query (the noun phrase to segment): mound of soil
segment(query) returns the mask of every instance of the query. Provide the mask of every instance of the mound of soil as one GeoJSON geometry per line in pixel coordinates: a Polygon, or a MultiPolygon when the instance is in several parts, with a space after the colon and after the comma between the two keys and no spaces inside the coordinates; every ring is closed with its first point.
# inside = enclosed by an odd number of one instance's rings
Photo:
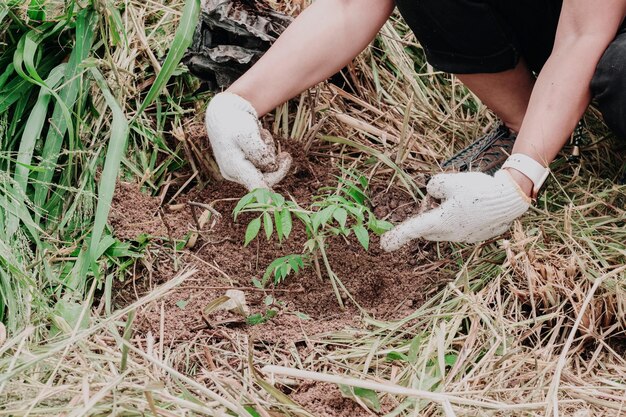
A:
{"type": "MultiPolygon", "coordinates": [[[[370,251],[365,251],[354,238],[335,237],[329,240],[327,251],[332,268],[359,307],[342,291],[342,298],[346,309],[340,309],[332,284],[321,267],[322,280],[311,265],[275,288],[259,289],[252,285],[252,278],[261,279],[267,266],[276,258],[293,253],[302,253],[305,236],[303,227],[294,221],[294,229],[290,238],[281,244],[274,239],[269,242],[262,236],[247,247],[243,246],[245,230],[254,215],[246,213],[233,222],[232,209],[246,190],[232,182],[211,183],[205,190],[196,190],[182,197],[177,203],[197,203],[210,205],[216,213],[201,232],[194,247],[181,253],[180,259],[173,262],[168,256],[150,260],[150,269],[143,272],[149,279],[133,279],[133,289],[128,283],[117,292],[118,303],[127,304],[160,283],[172,278],[180,268],[192,266],[198,270],[195,275],[166,297],[139,312],[135,322],[137,334],[160,335],[161,315],[165,315],[163,336],[167,343],[178,343],[200,338],[220,339],[239,332],[258,342],[294,344],[320,334],[351,327],[362,327],[361,317],[365,314],[384,320],[405,317],[421,305],[451,277],[441,268],[445,261],[439,261],[436,252],[423,243],[410,245],[394,253],[386,253],[379,248],[378,238],[371,235],[370,251]],[[243,315],[231,311],[204,312],[212,301],[224,296],[229,288],[244,291],[249,315],[266,313],[268,309],[276,310],[276,316],[261,324],[249,325],[243,315]]],[[[137,187],[125,186],[119,188],[112,209],[112,223],[119,238],[133,238],[132,234],[164,234],[168,223],[178,236],[196,228],[192,208],[193,204],[175,212],[164,210],[159,214],[157,199],[141,194],[137,187]]],[[[294,158],[292,173],[274,190],[305,205],[322,186],[336,186],[338,172],[327,159],[313,159],[304,154],[300,148],[283,144],[294,158]]],[[[378,217],[397,222],[418,211],[418,207],[408,195],[400,189],[387,190],[388,182],[381,178],[372,182],[370,189],[373,209],[378,217]]],[[[341,397],[334,403],[320,402],[300,389],[302,404],[330,409],[345,409],[341,397]]],[[[357,415],[324,411],[321,415],[357,415]]]]}

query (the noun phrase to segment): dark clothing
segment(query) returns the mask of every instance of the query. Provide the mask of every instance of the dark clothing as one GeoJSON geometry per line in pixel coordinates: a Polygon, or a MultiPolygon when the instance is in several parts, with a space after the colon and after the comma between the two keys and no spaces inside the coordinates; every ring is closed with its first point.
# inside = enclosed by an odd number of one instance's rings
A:
{"type": "Polygon", "coordinates": [[[405,20],[415,34],[425,51],[429,63],[439,70],[456,74],[487,73],[495,73],[514,68],[522,55],[532,71],[539,71],[551,53],[561,8],[561,0],[396,0],[397,6],[405,20]]]}
{"type": "Polygon", "coordinates": [[[623,24],[617,36],[604,53],[598,64],[597,68],[591,83],[591,92],[598,107],[601,112],[608,127],[622,139],[626,139],[626,29],[623,24]]]}
{"type": "MultiPolygon", "coordinates": [[[[457,74],[495,73],[513,69],[522,57],[532,71],[539,72],[551,54],[563,0],[396,0],[397,7],[423,47],[429,63],[439,70],[457,74]]],[[[619,33],[601,58],[591,84],[591,89],[608,126],[619,136],[626,139],[626,25],[622,24],[619,33]]]]}

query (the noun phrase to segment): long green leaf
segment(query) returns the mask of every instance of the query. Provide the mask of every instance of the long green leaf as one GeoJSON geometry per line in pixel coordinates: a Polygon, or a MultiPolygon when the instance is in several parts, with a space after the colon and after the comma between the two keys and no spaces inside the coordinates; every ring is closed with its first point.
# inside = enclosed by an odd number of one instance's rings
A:
{"type": "MultiPolygon", "coordinates": [[[[6,112],[13,104],[21,99],[26,95],[30,94],[30,90],[32,89],[32,83],[18,75],[9,80],[0,91],[0,114],[6,112]]],[[[42,74],[47,74],[53,67],[57,65],[61,57],[57,54],[42,62],[39,68],[39,72],[42,74]]],[[[12,75],[15,71],[12,63],[6,67],[5,74],[12,75]]]]}
{"type": "Polygon", "coordinates": [[[73,136],[74,128],[69,108],[59,95],[45,83],[38,72],[36,66],[36,56],[39,51],[39,44],[43,38],[39,31],[32,30],[25,34],[20,40],[14,56],[13,62],[15,71],[23,78],[40,87],[47,90],[59,103],[61,112],[71,136],[73,136]]]}
{"type": "Polygon", "coordinates": [[[113,118],[110,129],[111,133],[103,169],[98,188],[98,202],[96,208],[95,219],[89,248],[90,260],[95,262],[96,252],[104,231],[107,221],[114,192],[118,174],[122,158],[125,153],[128,140],[129,130],[129,125],[127,120],[123,111],[110,91],[103,77],[97,69],[91,67],[91,72],[103,94],[108,107],[111,109],[113,118]]]}
{"type": "MultiPolygon", "coordinates": [[[[22,190],[13,186],[9,183],[13,181],[9,178],[6,178],[2,183],[0,187],[0,209],[5,213],[7,213],[8,217],[15,216],[25,225],[35,243],[39,244],[39,234],[41,230],[39,228],[35,223],[30,213],[24,204],[17,204],[17,201],[24,201],[25,196],[22,190]]],[[[8,235],[4,237],[8,239],[8,235]]]]}
{"type": "Polygon", "coordinates": [[[7,6],[3,3],[0,3],[0,24],[8,14],[9,11],[7,6]]]}
{"type": "MultiPolygon", "coordinates": [[[[51,95],[47,89],[41,89],[36,103],[30,112],[20,143],[14,177],[16,184],[22,191],[17,197],[16,204],[22,205],[21,197],[26,192],[29,170],[36,141],[40,137],[47,115],[51,95]]],[[[46,80],[46,84],[52,88],[56,87],[63,77],[65,68],[65,64],[61,64],[54,69],[46,80]]],[[[7,235],[12,235],[17,229],[19,225],[17,216],[11,216],[8,223],[7,230],[7,235]]]]}
{"type": "Polygon", "coordinates": [[[248,225],[245,233],[245,237],[244,246],[246,246],[255,238],[256,238],[260,230],[261,226],[261,218],[259,217],[251,221],[248,225]]]}
{"type": "Polygon", "coordinates": [[[369,248],[369,235],[367,229],[362,225],[357,225],[352,228],[359,242],[364,248],[366,250],[370,249],[369,248]]]}
{"type": "Polygon", "coordinates": [[[288,208],[284,208],[281,215],[281,223],[282,223],[281,227],[285,238],[289,238],[292,228],[292,220],[291,213],[288,208]]]}
{"type": "Polygon", "coordinates": [[[0,90],[1,92],[5,84],[8,80],[10,76],[14,73],[14,67],[12,63],[9,63],[4,69],[3,73],[1,74],[0,75],[0,90]]]}
{"type": "MultiPolygon", "coordinates": [[[[60,92],[61,101],[57,101],[50,123],[54,128],[49,129],[47,135],[42,153],[42,159],[41,166],[45,169],[37,175],[33,203],[38,207],[43,207],[49,190],[49,186],[55,171],[65,135],[68,130],[68,124],[64,116],[64,108],[74,109],[77,95],[83,79],[79,74],[81,70],[80,65],[90,53],[94,38],[95,14],[90,10],[85,9],[79,13],[76,23],[76,43],[66,67],[65,78],[66,83],[60,92]]],[[[41,220],[36,216],[37,221],[41,220]]]]}
{"type": "Polygon", "coordinates": [[[178,66],[185,52],[192,42],[200,11],[200,0],[187,0],[172,45],[163,65],[140,108],[139,109],[133,120],[140,116],[161,92],[178,66]]]}

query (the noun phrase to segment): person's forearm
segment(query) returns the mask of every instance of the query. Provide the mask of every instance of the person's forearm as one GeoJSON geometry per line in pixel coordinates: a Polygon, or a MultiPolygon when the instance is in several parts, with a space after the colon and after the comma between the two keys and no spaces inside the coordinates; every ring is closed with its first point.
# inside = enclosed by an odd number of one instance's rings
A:
{"type": "MultiPolygon", "coordinates": [[[[523,153],[533,158],[546,166],[551,163],[568,139],[590,101],[590,83],[597,64],[607,44],[594,38],[584,36],[579,38],[573,37],[557,46],[538,77],[517,139],[512,153],[523,153]]],[[[519,174],[513,175],[525,191],[529,192],[532,186],[529,180],[519,174]]]]}
{"type": "Polygon", "coordinates": [[[527,111],[514,148],[514,152],[522,152],[547,165],[554,159],[570,135],[589,103],[591,97],[590,92],[590,83],[597,64],[606,46],[595,42],[594,39],[581,39],[562,45],[555,50],[539,75],[532,94],[527,111]]]}
{"type": "Polygon", "coordinates": [[[394,6],[394,0],[316,0],[313,4],[303,11],[298,17],[285,31],[263,57],[247,72],[227,90],[248,100],[261,116],[310,87],[328,78],[347,64],[371,42],[390,15],[394,6]]]}

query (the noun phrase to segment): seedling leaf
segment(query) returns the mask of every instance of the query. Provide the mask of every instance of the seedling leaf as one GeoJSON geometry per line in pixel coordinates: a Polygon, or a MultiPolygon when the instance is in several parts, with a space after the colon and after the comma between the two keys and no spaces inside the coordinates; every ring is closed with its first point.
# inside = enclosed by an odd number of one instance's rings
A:
{"type": "Polygon", "coordinates": [[[366,177],[362,175],[361,174],[358,178],[358,180],[363,189],[367,189],[369,185],[366,177]]]}
{"type": "Polygon", "coordinates": [[[402,353],[394,351],[392,351],[387,354],[386,359],[388,361],[394,361],[396,360],[406,362],[410,362],[410,360],[408,356],[402,353]]]}
{"type": "Polygon", "coordinates": [[[304,267],[304,262],[301,256],[297,256],[290,257],[288,260],[289,266],[290,264],[296,274],[298,271],[299,273],[299,269],[304,267]]]}
{"type": "Polygon", "coordinates": [[[369,246],[369,235],[367,229],[362,225],[357,225],[352,228],[359,242],[364,248],[366,250],[368,250],[369,246]]]}
{"type": "Polygon", "coordinates": [[[251,406],[245,406],[246,411],[253,417],[261,417],[261,414],[257,411],[251,406]]]}
{"type": "Polygon", "coordinates": [[[357,397],[365,403],[365,405],[374,410],[378,412],[380,411],[380,403],[377,394],[373,391],[368,389],[348,386],[340,383],[339,388],[343,396],[347,398],[354,399],[357,397]]]}
{"type": "Polygon", "coordinates": [[[246,229],[244,246],[247,246],[250,242],[256,238],[260,230],[261,225],[261,221],[260,217],[259,217],[250,222],[246,229]]]}
{"type": "Polygon", "coordinates": [[[247,324],[252,326],[264,323],[266,321],[265,317],[261,314],[260,313],[256,313],[247,317],[246,320],[247,324]]]}
{"type": "Polygon", "coordinates": [[[308,315],[304,313],[296,311],[294,314],[300,319],[303,320],[308,321],[306,320],[311,320],[311,317],[308,315]]]}
{"type": "Polygon", "coordinates": [[[455,365],[458,359],[458,355],[454,354],[448,354],[444,356],[444,361],[446,365],[451,367],[455,365]]]}
{"type": "Polygon", "coordinates": [[[347,205],[346,207],[345,205],[345,209],[349,211],[355,219],[363,221],[364,217],[363,212],[363,208],[364,207],[360,206],[347,205]]]}
{"type": "Polygon", "coordinates": [[[311,215],[310,217],[307,213],[299,212],[294,212],[293,214],[306,226],[310,228],[312,228],[312,224],[311,215]]]}
{"type": "Polygon", "coordinates": [[[291,213],[288,208],[284,208],[281,214],[281,225],[283,233],[286,239],[287,238],[288,238],[292,230],[292,222],[291,213]]]}
{"type": "Polygon", "coordinates": [[[282,212],[278,211],[274,211],[274,221],[279,241],[282,242],[283,238],[285,237],[284,234],[282,222],[282,212]]]}
{"type": "Polygon", "coordinates": [[[347,212],[344,208],[340,207],[339,207],[334,210],[333,215],[333,216],[342,228],[344,228],[346,224],[347,218],[347,212]]]}
{"type": "Polygon", "coordinates": [[[291,268],[289,264],[282,264],[276,269],[275,274],[275,283],[283,282],[291,271],[291,268]]]}
{"type": "Polygon", "coordinates": [[[269,190],[261,188],[253,190],[253,193],[256,198],[257,202],[264,204],[269,204],[269,203],[271,199],[271,194],[269,190]]]}
{"type": "Polygon", "coordinates": [[[275,284],[277,284],[285,280],[292,271],[297,273],[304,265],[304,261],[301,254],[290,254],[276,259],[270,263],[263,276],[262,285],[266,284],[270,277],[273,275],[275,284]]]}
{"type": "Polygon", "coordinates": [[[279,207],[285,204],[285,199],[281,194],[277,193],[272,193],[271,195],[271,199],[274,206],[279,207]]]}
{"type": "Polygon", "coordinates": [[[315,232],[321,225],[325,225],[331,217],[333,213],[337,206],[329,206],[318,212],[313,215],[312,220],[313,228],[315,232]]]}
{"type": "Polygon", "coordinates": [[[387,231],[391,230],[393,228],[393,224],[389,222],[383,220],[379,220],[372,217],[369,222],[369,229],[377,235],[380,235],[387,231]]]}
{"type": "Polygon", "coordinates": [[[247,205],[253,201],[255,197],[255,193],[249,193],[247,194],[241,198],[235,207],[233,211],[234,219],[235,221],[239,213],[247,206],[247,205]]]}
{"type": "Polygon", "coordinates": [[[272,219],[269,213],[265,212],[263,215],[263,224],[265,233],[267,240],[270,240],[271,236],[273,232],[273,226],[272,219]]]}
{"type": "Polygon", "coordinates": [[[353,198],[356,203],[360,204],[364,204],[366,199],[366,197],[361,191],[356,188],[350,188],[347,192],[348,195],[353,198]]]}
{"type": "Polygon", "coordinates": [[[375,391],[368,389],[356,387],[353,390],[355,395],[359,397],[371,408],[375,411],[379,412],[381,408],[378,396],[375,391]]]}

